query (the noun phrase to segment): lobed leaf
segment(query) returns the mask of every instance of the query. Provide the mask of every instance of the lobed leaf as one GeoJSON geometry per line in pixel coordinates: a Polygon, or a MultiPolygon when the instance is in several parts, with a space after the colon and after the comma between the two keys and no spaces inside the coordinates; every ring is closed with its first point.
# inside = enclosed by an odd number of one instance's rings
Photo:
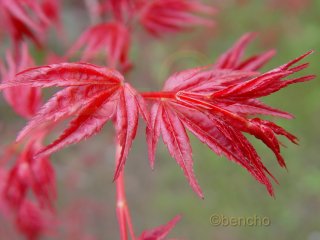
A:
{"type": "Polygon", "coordinates": [[[312,80],[315,76],[309,75],[285,80],[291,75],[308,67],[308,63],[296,64],[312,52],[308,52],[284,65],[262,74],[255,72],[274,55],[274,51],[268,51],[262,54],[250,57],[246,60],[242,60],[246,46],[253,39],[254,35],[248,34],[243,37],[212,66],[201,67],[178,72],[169,77],[165,84],[163,91],[156,94],[145,94],[146,97],[150,96],[154,100],[154,96],[159,96],[159,100],[154,103],[151,109],[151,121],[150,128],[147,128],[147,137],[150,163],[153,168],[156,146],[160,133],[172,156],[184,170],[191,186],[197,193],[198,186],[192,173],[191,147],[186,132],[186,128],[218,155],[222,155],[246,168],[255,179],[266,186],[269,193],[273,196],[273,191],[269,176],[276,182],[277,181],[264,165],[253,146],[243,134],[248,133],[261,140],[266,146],[272,150],[276,157],[280,166],[285,167],[285,162],[281,154],[280,148],[281,144],[277,138],[278,134],[284,136],[292,142],[297,144],[297,138],[293,135],[274,123],[269,121],[249,117],[256,114],[268,115],[292,119],[292,114],[271,107],[261,102],[258,98],[271,94],[291,84],[312,80]]]}

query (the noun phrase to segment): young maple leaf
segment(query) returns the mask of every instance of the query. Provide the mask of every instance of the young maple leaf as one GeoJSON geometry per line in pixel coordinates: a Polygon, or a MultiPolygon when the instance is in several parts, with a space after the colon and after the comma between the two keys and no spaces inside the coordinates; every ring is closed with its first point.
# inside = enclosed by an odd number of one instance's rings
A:
{"type": "MultiPolygon", "coordinates": [[[[3,91],[4,97],[7,102],[15,111],[17,113],[23,117],[29,119],[37,112],[41,104],[41,93],[40,89],[32,87],[27,87],[15,86],[17,87],[8,88],[3,91]]],[[[16,58],[13,53],[7,51],[6,57],[7,67],[0,62],[0,70],[2,84],[14,78],[15,74],[25,68],[30,67],[34,65],[31,57],[28,51],[27,45],[23,44],[20,49],[16,58]]]]}
{"type": "Polygon", "coordinates": [[[129,50],[130,46],[130,34],[126,26],[119,22],[110,22],[96,25],[91,27],[82,34],[78,40],[70,50],[67,56],[72,56],[83,47],[84,49],[81,55],[81,60],[86,61],[91,60],[98,56],[102,52],[104,52],[106,56],[106,65],[111,68],[115,68],[119,67],[123,70],[127,70],[130,68],[131,64],[128,59],[129,50]]]}
{"type": "Polygon", "coordinates": [[[145,0],[141,0],[139,3],[137,8],[139,12],[139,20],[142,25],[147,31],[156,36],[161,36],[167,33],[172,33],[184,30],[191,27],[200,25],[209,26],[213,25],[212,21],[196,15],[198,13],[202,13],[211,15],[217,11],[215,9],[207,5],[203,4],[196,0],[150,0],[152,1],[145,0]]]}
{"type": "Polygon", "coordinates": [[[166,224],[155,228],[150,230],[143,231],[141,235],[138,239],[141,240],[163,240],[175,226],[177,223],[182,218],[179,215],[175,217],[170,221],[166,224]]]}
{"type": "Polygon", "coordinates": [[[21,42],[25,36],[29,38],[39,47],[41,47],[43,42],[46,35],[45,32],[47,31],[48,27],[58,22],[58,1],[54,1],[55,3],[50,3],[53,1],[46,0],[37,0],[33,1],[29,0],[0,0],[0,17],[3,28],[7,30],[11,36],[11,38],[15,44],[16,47],[21,42]]]}
{"type": "Polygon", "coordinates": [[[73,119],[58,139],[41,150],[36,156],[43,157],[61,149],[66,146],[72,144],[77,143],[99,132],[104,125],[109,120],[114,119],[119,143],[121,147],[121,151],[116,168],[114,179],[117,178],[125,162],[137,130],[139,113],[148,122],[148,113],[143,99],[128,83],[124,83],[123,76],[115,70],[84,63],[62,63],[28,69],[17,74],[15,78],[1,85],[1,88],[16,86],[50,87],[55,86],[66,87],[58,92],[46,103],[41,108],[35,116],[20,133],[17,138],[18,142],[31,133],[47,126],[51,126],[75,115],[73,119]]]}
{"type": "Polygon", "coordinates": [[[269,95],[291,84],[310,80],[315,77],[311,75],[285,80],[290,75],[306,68],[309,64],[301,64],[296,67],[292,66],[312,52],[309,52],[290,62],[263,74],[259,74],[255,71],[270,58],[273,53],[269,52],[241,61],[241,57],[245,46],[251,39],[253,35],[246,35],[237,43],[212,66],[197,68],[176,73],[166,81],[163,92],[142,94],[145,98],[150,98],[156,101],[151,110],[151,121],[147,133],[150,163],[153,168],[157,142],[160,135],[172,156],[182,168],[192,188],[202,198],[202,193],[193,173],[193,163],[190,142],[186,130],[187,129],[191,132],[217,154],[222,155],[246,168],[260,183],[264,184],[271,195],[273,195],[273,189],[267,175],[273,177],[263,164],[255,149],[243,134],[245,132],[250,134],[261,140],[273,151],[277,158],[280,166],[284,167],[285,163],[280,153],[280,144],[275,135],[283,135],[291,141],[296,144],[297,138],[272,122],[255,118],[249,118],[253,114],[264,114],[290,118],[291,115],[263,104],[256,99],[269,95]]]}

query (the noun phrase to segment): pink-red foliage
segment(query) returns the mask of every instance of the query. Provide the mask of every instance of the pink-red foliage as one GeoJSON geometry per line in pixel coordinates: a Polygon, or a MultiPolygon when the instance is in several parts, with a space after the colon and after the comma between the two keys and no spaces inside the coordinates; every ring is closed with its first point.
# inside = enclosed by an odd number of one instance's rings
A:
{"type": "Polygon", "coordinates": [[[207,26],[212,26],[213,22],[210,20],[198,15],[199,14],[207,14],[212,15],[216,10],[209,6],[204,4],[197,0],[139,0],[137,6],[138,4],[138,12],[139,20],[142,25],[147,31],[156,36],[161,36],[167,33],[172,33],[181,31],[190,28],[190,27],[202,25],[207,26]]]}
{"type": "MultiPolygon", "coordinates": [[[[86,29],[64,57],[59,58],[47,51],[48,65],[35,67],[24,40],[27,36],[36,46],[42,47],[49,29],[53,24],[61,30],[59,0],[0,0],[0,27],[9,34],[13,45],[13,50],[6,53],[6,63],[0,62],[1,83],[0,87],[8,104],[20,115],[29,121],[17,136],[15,143],[6,148],[6,154],[0,161],[0,209],[5,217],[15,222],[17,228],[30,240],[36,240],[57,226],[53,216],[53,201],[56,197],[55,173],[48,157],[63,148],[89,138],[99,132],[108,121],[114,122],[117,145],[116,164],[114,178],[117,182],[117,213],[120,229],[120,237],[127,239],[127,229],[134,240],[135,236],[124,191],[123,169],[138,128],[139,115],[146,121],[146,134],[150,164],[154,168],[156,150],[160,135],[171,155],[183,171],[192,189],[203,199],[203,194],[194,174],[192,152],[188,131],[193,134],[219,156],[223,156],[245,168],[256,180],[265,185],[270,195],[274,194],[270,177],[277,181],[267,169],[253,146],[244,134],[249,134],[262,141],[275,155],[281,167],[287,167],[281,153],[279,135],[283,136],[292,142],[297,143],[296,137],[271,121],[261,119],[256,115],[268,115],[290,119],[291,114],[264,104],[260,99],[280,90],[289,85],[314,79],[313,74],[292,79],[291,75],[307,68],[309,63],[299,64],[311,51],[281,66],[264,73],[258,72],[275,54],[274,49],[243,59],[246,46],[254,39],[255,34],[246,34],[211,65],[190,69],[173,74],[166,81],[161,92],[139,92],[128,83],[123,75],[129,71],[132,65],[129,58],[133,28],[137,23],[150,33],[157,36],[184,31],[195,26],[213,26],[213,21],[208,17],[215,13],[215,9],[197,0],[122,0],[86,1],[91,13],[94,25],[86,29]],[[61,122],[70,119],[69,125],[51,145],[43,146],[44,138],[61,122]],[[56,87],[61,88],[47,102],[41,105],[41,88],[56,87]],[[102,52],[106,68],[88,63],[71,63],[66,60],[75,57],[77,52],[81,52],[79,59],[85,62],[99,60],[102,52]],[[16,162],[12,165],[7,164],[9,158],[16,158],[16,162]],[[22,145],[24,140],[26,144],[19,150],[22,145]]],[[[143,232],[138,240],[160,240],[165,238],[180,219],[179,215],[164,225],[143,232]]],[[[77,214],[71,209],[64,223],[68,225],[69,218],[77,218],[79,224],[74,228],[69,226],[65,234],[67,238],[95,239],[90,235],[83,235],[79,225],[83,224],[83,216],[77,214]]]]}
{"type": "Polygon", "coordinates": [[[3,84],[2,87],[18,86],[29,85],[35,87],[45,87],[56,86],[67,87],[54,95],[40,110],[24,129],[20,133],[17,139],[19,141],[31,133],[35,130],[50,126],[75,115],[69,126],[60,136],[56,141],[39,151],[38,156],[46,156],[68,145],[76,143],[91,136],[100,131],[104,124],[109,120],[113,118],[115,123],[115,127],[117,131],[118,141],[121,147],[121,152],[115,174],[116,179],[124,164],[137,130],[139,113],[148,122],[148,114],[144,100],[128,83],[124,83],[123,76],[118,72],[114,70],[89,64],[79,63],[62,63],[29,69],[17,74],[16,78],[3,84]]]}
{"type": "Polygon", "coordinates": [[[7,30],[10,35],[11,39],[16,46],[22,42],[25,37],[30,38],[39,48],[43,45],[48,28],[54,24],[59,25],[59,1],[57,0],[53,1],[49,0],[0,0],[0,17],[1,27],[7,30]]]}
{"type": "Polygon", "coordinates": [[[124,71],[128,70],[130,68],[131,64],[128,59],[130,43],[130,36],[129,31],[126,26],[119,22],[110,22],[96,25],[87,29],[80,37],[70,50],[67,56],[72,56],[78,51],[83,48],[81,55],[81,61],[88,61],[98,57],[100,53],[104,53],[106,59],[105,63],[107,67],[114,68],[119,68],[124,71]]]}
{"type": "Polygon", "coordinates": [[[42,235],[47,233],[54,227],[52,209],[53,211],[53,202],[56,198],[55,175],[54,171],[51,165],[50,160],[46,157],[35,159],[34,154],[43,148],[41,143],[44,135],[35,134],[28,142],[22,151],[18,156],[14,165],[9,170],[5,170],[5,176],[2,187],[0,189],[0,202],[5,205],[2,210],[2,214],[10,221],[12,219],[16,225],[17,229],[25,235],[29,240],[36,239],[42,235]]]}
{"type": "Polygon", "coordinates": [[[137,0],[108,0],[110,1],[106,1],[106,2],[111,10],[116,20],[117,19],[119,21],[123,21],[127,18],[125,17],[130,17],[134,11],[134,8],[136,4],[137,0]]]}
{"type": "MultiPolygon", "coordinates": [[[[147,128],[147,138],[150,162],[153,168],[156,146],[160,134],[171,155],[177,162],[183,170],[191,186],[199,196],[204,197],[193,173],[193,163],[190,144],[186,129],[190,131],[218,155],[223,155],[247,169],[257,180],[266,186],[270,194],[273,194],[272,186],[267,176],[273,177],[266,168],[252,145],[242,133],[248,133],[263,141],[275,154],[280,165],[284,168],[285,162],[280,153],[280,144],[276,136],[281,134],[296,144],[297,138],[272,122],[250,116],[260,114],[291,118],[290,114],[270,107],[257,100],[291,84],[311,80],[314,76],[310,75],[291,79],[285,79],[290,75],[306,68],[308,64],[294,65],[310,53],[310,52],[288,63],[263,74],[256,71],[273,56],[274,51],[270,51],[242,60],[242,56],[247,45],[252,39],[254,35],[248,34],[243,37],[228,51],[219,58],[214,65],[187,70],[173,75],[166,81],[163,92],[149,93],[142,93],[143,97],[156,101],[151,110],[151,121],[147,128]]],[[[63,63],[29,69],[17,74],[15,78],[3,84],[1,88],[27,85],[33,87],[47,87],[56,86],[67,87],[53,96],[40,110],[37,114],[20,133],[17,139],[19,141],[39,127],[55,124],[76,114],[68,127],[57,140],[40,151],[36,156],[46,156],[70,144],[76,143],[97,133],[108,120],[114,119],[121,151],[115,174],[115,180],[123,167],[136,132],[139,112],[148,123],[149,119],[144,100],[128,83],[124,83],[123,76],[117,71],[89,64],[79,63],[63,63]]]]}
{"type": "MultiPolygon", "coordinates": [[[[8,104],[21,116],[28,119],[32,117],[38,110],[41,104],[41,89],[37,88],[25,86],[18,86],[10,88],[4,89],[3,95],[8,104]]],[[[32,58],[29,54],[27,46],[23,43],[16,57],[12,52],[7,52],[6,57],[7,67],[0,62],[0,67],[1,79],[2,83],[9,81],[14,78],[15,78],[15,74],[26,68],[30,67],[34,65],[32,58]]]]}
{"type": "Polygon", "coordinates": [[[41,136],[38,135],[33,139],[30,140],[17,159],[16,163],[8,173],[8,176],[3,191],[3,195],[7,201],[11,206],[15,208],[19,208],[26,197],[27,199],[28,190],[31,189],[36,197],[40,205],[42,206],[51,208],[52,202],[55,198],[55,174],[48,158],[46,157],[42,158],[34,159],[34,154],[38,152],[42,147],[41,140],[41,136]]]}

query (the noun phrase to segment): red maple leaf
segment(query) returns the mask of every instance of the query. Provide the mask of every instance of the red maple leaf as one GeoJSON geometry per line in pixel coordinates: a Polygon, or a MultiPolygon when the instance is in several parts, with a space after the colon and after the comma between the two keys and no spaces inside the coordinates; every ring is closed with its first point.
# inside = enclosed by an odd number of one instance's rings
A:
{"type": "Polygon", "coordinates": [[[290,62],[263,74],[255,72],[258,68],[270,58],[273,53],[269,52],[241,61],[241,57],[245,46],[252,39],[252,35],[246,35],[237,43],[212,66],[197,68],[180,72],[173,75],[166,81],[163,92],[141,94],[146,98],[156,101],[151,110],[151,122],[147,131],[147,140],[149,148],[149,155],[151,166],[153,167],[157,142],[160,134],[171,155],[177,162],[183,170],[192,188],[202,198],[202,193],[193,174],[193,163],[190,142],[186,130],[190,131],[213,151],[219,155],[223,155],[247,169],[258,181],[265,185],[270,194],[273,195],[273,189],[267,175],[273,177],[266,168],[252,145],[242,133],[248,133],[263,141],[275,154],[280,165],[284,167],[285,163],[280,153],[280,144],[276,136],[281,134],[296,144],[297,138],[272,122],[255,118],[249,118],[253,114],[266,114],[289,118],[291,115],[263,104],[256,99],[273,93],[291,84],[310,80],[315,77],[311,75],[285,80],[288,76],[305,68],[309,64],[301,64],[296,67],[292,66],[312,52],[309,52],[290,62]]]}
{"type": "Polygon", "coordinates": [[[20,133],[17,139],[19,141],[32,132],[58,123],[75,115],[68,128],[51,144],[42,149],[37,156],[42,157],[53,153],[68,145],[79,142],[99,132],[104,125],[109,120],[114,119],[118,139],[121,149],[114,178],[116,179],[125,163],[128,153],[137,130],[139,113],[148,122],[148,113],[143,99],[128,83],[124,83],[123,76],[118,72],[114,70],[85,63],[62,63],[28,69],[17,74],[15,78],[2,84],[1,88],[26,85],[36,87],[47,87],[56,86],[65,87],[64,89],[56,93],[48,102],[44,104],[36,115],[20,133]]]}

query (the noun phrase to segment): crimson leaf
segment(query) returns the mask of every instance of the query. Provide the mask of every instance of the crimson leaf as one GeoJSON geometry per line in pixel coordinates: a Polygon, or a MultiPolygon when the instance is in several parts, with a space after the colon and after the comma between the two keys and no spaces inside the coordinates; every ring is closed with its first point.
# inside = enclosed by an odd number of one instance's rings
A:
{"type": "Polygon", "coordinates": [[[19,73],[11,80],[6,82],[0,86],[0,89],[18,86],[46,87],[57,86],[66,87],[57,93],[46,103],[42,107],[36,115],[18,135],[17,140],[18,142],[35,131],[54,126],[63,120],[75,116],[66,130],[55,141],[38,152],[37,157],[43,157],[51,154],[71,144],[77,143],[99,132],[108,120],[114,119],[121,151],[116,168],[114,179],[117,178],[124,165],[137,130],[139,113],[148,124],[149,117],[144,100],[129,84],[123,82],[123,77],[118,71],[85,63],[62,63],[28,69],[19,73]]]}
{"type": "Polygon", "coordinates": [[[149,93],[143,95],[155,101],[151,109],[151,123],[147,132],[147,138],[150,162],[153,168],[156,147],[158,139],[161,135],[171,155],[182,168],[195,192],[201,197],[203,196],[193,174],[190,142],[186,134],[186,128],[217,154],[222,155],[246,168],[255,179],[266,186],[269,193],[273,196],[273,190],[268,176],[275,179],[264,165],[254,148],[243,133],[249,133],[264,142],[274,153],[280,165],[285,168],[285,162],[280,152],[280,143],[276,135],[282,135],[292,142],[297,144],[297,138],[293,135],[274,123],[258,118],[250,118],[250,115],[260,114],[277,116],[287,118],[292,118],[291,114],[270,107],[262,103],[258,98],[269,95],[291,84],[307,81],[313,79],[314,75],[309,75],[291,79],[286,79],[291,75],[306,68],[308,63],[293,66],[311,53],[311,51],[281,66],[263,74],[255,72],[273,56],[273,51],[258,55],[242,61],[242,57],[245,47],[252,39],[254,35],[248,34],[243,37],[212,66],[201,67],[184,71],[174,74],[166,81],[163,92],[159,92],[155,94],[149,93]]]}

